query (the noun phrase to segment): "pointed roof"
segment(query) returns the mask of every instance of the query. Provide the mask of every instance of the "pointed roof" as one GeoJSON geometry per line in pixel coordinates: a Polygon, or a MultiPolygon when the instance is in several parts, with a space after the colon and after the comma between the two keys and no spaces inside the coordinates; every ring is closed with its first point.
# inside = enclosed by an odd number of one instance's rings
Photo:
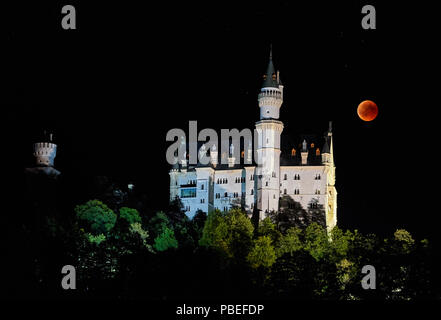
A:
{"type": "Polygon", "coordinates": [[[272,55],[272,47],[271,45],[270,50],[269,61],[266,73],[264,76],[264,81],[262,87],[272,87],[277,88],[279,87],[277,79],[277,76],[274,65],[273,66],[272,55]]]}
{"type": "Polygon", "coordinates": [[[332,143],[332,121],[329,121],[329,128],[327,132],[325,132],[325,143],[322,149],[322,153],[331,153],[330,146],[332,143]]]}
{"type": "Polygon", "coordinates": [[[330,150],[328,142],[328,138],[329,137],[325,136],[325,143],[322,149],[322,154],[325,153],[330,153],[330,150]]]}

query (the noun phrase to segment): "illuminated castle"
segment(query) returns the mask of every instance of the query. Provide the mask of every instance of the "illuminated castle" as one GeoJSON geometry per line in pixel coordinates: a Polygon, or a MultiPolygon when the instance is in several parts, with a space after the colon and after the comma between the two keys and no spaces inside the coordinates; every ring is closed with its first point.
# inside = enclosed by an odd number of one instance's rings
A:
{"type": "MultiPolygon", "coordinates": [[[[337,223],[337,194],[335,186],[335,168],[333,154],[332,126],[329,122],[329,127],[324,136],[319,138],[307,136],[302,137],[299,143],[282,152],[281,143],[281,136],[284,126],[279,119],[279,112],[283,102],[283,86],[280,81],[279,72],[275,70],[270,52],[268,67],[258,99],[260,111],[260,120],[255,124],[258,136],[256,150],[259,164],[236,164],[231,144],[227,161],[219,161],[225,154],[219,156],[216,145],[211,149],[209,155],[210,161],[208,165],[187,165],[187,160],[183,159],[170,170],[170,200],[180,198],[188,216],[192,217],[198,210],[209,212],[215,209],[226,211],[233,206],[239,205],[250,214],[257,211],[261,220],[271,212],[291,209],[315,214],[330,231],[337,223]]],[[[251,144],[247,146],[247,158],[252,156],[251,144]]],[[[205,153],[205,145],[202,145],[198,152],[205,153]]],[[[243,149],[241,157],[246,157],[243,149]]]]}

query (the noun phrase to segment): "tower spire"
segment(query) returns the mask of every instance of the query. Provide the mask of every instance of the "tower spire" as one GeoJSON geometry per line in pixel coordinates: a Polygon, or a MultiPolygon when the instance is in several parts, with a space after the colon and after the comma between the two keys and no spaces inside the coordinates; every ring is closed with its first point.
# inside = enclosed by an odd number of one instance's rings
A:
{"type": "Polygon", "coordinates": [[[272,44],[270,44],[270,51],[268,65],[267,70],[264,76],[264,81],[262,87],[263,88],[268,87],[275,88],[279,88],[278,79],[276,71],[273,63],[272,54],[272,44]]]}

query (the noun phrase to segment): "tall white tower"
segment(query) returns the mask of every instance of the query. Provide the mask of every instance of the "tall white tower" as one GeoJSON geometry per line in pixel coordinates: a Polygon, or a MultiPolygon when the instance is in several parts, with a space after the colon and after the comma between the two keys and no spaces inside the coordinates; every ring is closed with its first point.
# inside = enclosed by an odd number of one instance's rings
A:
{"type": "Polygon", "coordinates": [[[257,148],[257,159],[258,165],[256,170],[257,180],[257,209],[260,210],[260,219],[265,218],[270,211],[278,211],[279,207],[280,185],[280,137],[283,130],[283,123],[279,120],[279,111],[283,101],[283,87],[280,82],[279,75],[275,70],[272,60],[272,49],[271,49],[267,71],[264,77],[264,81],[258,99],[260,111],[260,120],[256,124],[256,128],[258,137],[257,148]]]}

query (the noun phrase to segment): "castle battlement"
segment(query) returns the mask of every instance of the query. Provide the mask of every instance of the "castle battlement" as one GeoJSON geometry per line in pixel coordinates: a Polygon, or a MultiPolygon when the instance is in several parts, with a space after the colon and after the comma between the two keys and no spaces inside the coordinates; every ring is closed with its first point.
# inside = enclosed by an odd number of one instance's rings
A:
{"type": "Polygon", "coordinates": [[[39,166],[53,166],[54,164],[54,160],[56,156],[56,153],[57,145],[53,143],[49,142],[38,142],[33,145],[34,151],[33,153],[36,159],[36,164],[39,166]]]}

